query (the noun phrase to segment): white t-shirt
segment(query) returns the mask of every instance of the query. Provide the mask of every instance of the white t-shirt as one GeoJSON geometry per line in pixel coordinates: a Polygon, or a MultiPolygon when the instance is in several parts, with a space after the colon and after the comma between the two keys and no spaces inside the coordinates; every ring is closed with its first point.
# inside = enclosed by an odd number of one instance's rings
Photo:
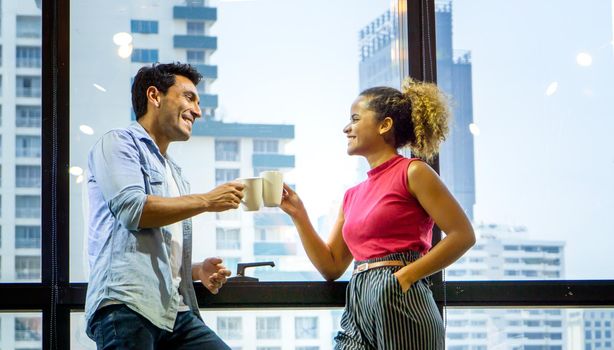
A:
{"type": "MultiPolygon", "coordinates": [[[[165,228],[172,234],[171,245],[171,255],[170,260],[174,288],[178,289],[181,281],[181,277],[179,272],[181,268],[182,262],[183,234],[183,229],[182,220],[173,224],[167,225],[165,228]]],[[[181,195],[176,182],[173,176],[168,159],[165,163],[166,172],[165,173],[167,188],[168,197],[178,197],[181,195]]],[[[183,296],[180,295],[179,306],[178,311],[189,311],[189,307],[183,302],[183,296]]]]}

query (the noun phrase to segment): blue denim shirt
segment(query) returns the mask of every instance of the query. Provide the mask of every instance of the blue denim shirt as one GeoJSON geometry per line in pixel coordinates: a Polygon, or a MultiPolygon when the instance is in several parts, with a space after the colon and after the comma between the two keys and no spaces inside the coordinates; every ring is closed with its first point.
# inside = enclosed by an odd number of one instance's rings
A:
{"type": "Polygon", "coordinates": [[[136,122],[127,128],[113,130],[105,134],[91,149],[88,161],[89,172],[88,185],[90,211],[88,251],[90,268],[90,274],[85,307],[85,315],[88,326],[95,312],[103,301],[121,302],[163,330],[172,331],[177,314],[180,292],[189,308],[200,317],[191,274],[191,255],[192,227],[189,219],[183,221],[183,252],[179,293],[173,286],[170,261],[171,247],[171,233],[165,228],[140,229],[138,226],[147,195],[166,196],[165,173],[165,161],[169,161],[171,170],[182,195],[189,193],[189,184],[182,178],[180,169],[170,158],[164,158],[157,146],[142,126],[136,122]]]}

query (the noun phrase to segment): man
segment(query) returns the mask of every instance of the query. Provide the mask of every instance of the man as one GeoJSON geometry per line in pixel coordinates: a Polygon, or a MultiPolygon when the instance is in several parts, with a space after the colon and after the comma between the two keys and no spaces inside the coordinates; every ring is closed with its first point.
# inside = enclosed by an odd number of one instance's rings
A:
{"type": "Polygon", "coordinates": [[[138,121],[127,128],[113,130],[104,135],[93,147],[89,156],[89,174],[88,183],[90,207],[89,257],[91,270],[86,301],[87,334],[97,343],[98,349],[230,349],[201,319],[192,280],[198,280],[213,293],[217,293],[230,273],[216,257],[191,265],[191,217],[204,212],[218,212],[237,208],[242,197],[243,184],[233,182],[222,184],[206,194],[189,194],[189,184],[183,179],[180,169],[167,154],[169,143],[176,141],[185,141],[190,138],[193,124],[201,115],[196,87],[202,76],[188,64],[173,63],[141,68],[135,77],[132,88],[132,104],[138,121]]]}

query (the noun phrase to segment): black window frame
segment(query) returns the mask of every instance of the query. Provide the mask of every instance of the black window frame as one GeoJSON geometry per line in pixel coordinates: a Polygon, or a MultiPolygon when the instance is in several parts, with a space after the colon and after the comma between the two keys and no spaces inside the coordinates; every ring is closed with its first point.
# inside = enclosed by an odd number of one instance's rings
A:
{"type": "MultiPolygon", "coordinates": [[[[41,265],[41,283],[0,283],[0,294],[11,297],[0,298],[0,311],[41,312],[43,321],[42,349],[70,349],[70,314],[83,310],[87,285],[83,283],[71,283],[69,273],[69,151],[69,110],[70,54],[69,39],[70,29],[69,16],[70,0],[43,0],[42,5],[42,152],[41,265]]],[[[441,311],[445,307],[518,307],[537,308],[612,307],[614,303],[614,280],[506,281],[466,281],[442,282],[442,272],[433,276],[433,294],[441,311]]],[[[227,284],[218,295],[211,295],[201,284],[195,284],[200,308],[285,308],[340,307],[344,305],[347,282],[243,282],[227,284]]],[[[401,30],[408,33],[408,55],[410,63],[407,72],[419,80],[436,81],[435,52],[435,0],[403,0],[399,2],[406,24],[401,30]]],[[[441,232],[435,229],[434,243],[441,239],[441,232]]],[[[431,164],[438,170],[438,160],[431,164]]]]}

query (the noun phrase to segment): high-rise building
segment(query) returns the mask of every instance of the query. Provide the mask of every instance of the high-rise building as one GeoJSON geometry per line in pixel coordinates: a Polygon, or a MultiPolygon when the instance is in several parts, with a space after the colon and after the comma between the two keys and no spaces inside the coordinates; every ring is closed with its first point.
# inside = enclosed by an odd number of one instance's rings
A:
{"type": "MultiPolygon", "coordinates": [[[[460,259],[445,271],[445,280],[544,280],[561,279],[564,275],[564,243],[555,241],[542,241],[532,240],[526,227],[481,224],[475,227],[478,243],[460,259]]],[[[560,350],[565,348],[565,338],[566,330],[564,310],[553,309],[447,309],[447,317],[446,342],[448,350],[507,349],[543,349],[560,350]]]]}
{"type": "Polygon", "coordinates": [[[613,337],[614,329],[614,312],[610,309],[587,309],[583,310],[569,310],[567,322],[568,326],[567,349],[596,350],[594,349],[609,350],[614,349],[614,341],[613,337]]]}
{"type": "MultiPolygon", "coordinates": [[[[0,1],[0,8],[0,179],[0,282],[39,282],[41,277],[41,125],[41,48],[42,32],[40,3],[33,1],[0,1]]],[[[40,348],[42,336],[42,321],[39,313],[1,313],[0,318],[0,349],[26,348],[40,348]]]]}
{"type": "Polygon", "coordinates": [[[452,6],[450,1],[437,3],[436,11],[437,77],[438,86],[451,97],[451,104],[453,117],[449,134],[446,141],[441,145],[439,161],[441,177],[464,209],[470,220],[474,219],[473,211],[475,202],[475,176],[474,143],[473,136],[470,127],[473,123],[472,78],[472,67],[470,57],[470,52],[461,52],[453,50],[452,6]]]}
{"type": "MultiPolygon", "coordinates": [[[[474,150],[473,135],[470,131],[470,126],[473,122],[471,65],[470,53],[465,52],[455,57],[452,45],[452,15],[450,2],[438,2],[436,10],[437,74],[437,82],[439,87],[452,98],[451,104],[453,119],[447,140],[442,145],[440,151],[440,175],[472,221],[475,199],[474,150]]],[[[376,86],[387,86],[399,88],[401,80],[398,53],[398,19],[394,12],[387,11],[362,29],[359,34],[359,64],[360,90],[376,86]]],[[[361,161],[359,169],[359,178],[364,178],[368,168],[366,162],[361,161]]],[[[407,150],[404,154],[409,155],[407,150]]]]}

